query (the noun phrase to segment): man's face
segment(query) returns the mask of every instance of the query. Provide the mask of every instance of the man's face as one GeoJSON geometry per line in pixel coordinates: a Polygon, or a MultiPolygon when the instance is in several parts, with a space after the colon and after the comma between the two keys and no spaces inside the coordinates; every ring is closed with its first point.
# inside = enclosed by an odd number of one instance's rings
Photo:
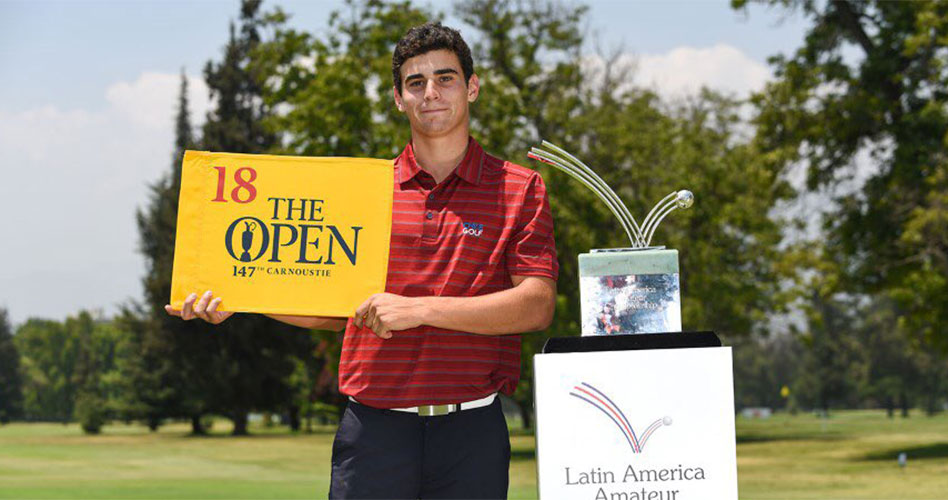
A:
{"type": "Polygon", "coordinates": [[[436,50],[410,58],[401,66],[402,90],[400,94],[396,89],[394,93],[397,108],[407,115],[414,135],[420,134],[425,136],[436,137],[447,135],[462,128],[466,130],[469,118],[468,104],[476,100],[479,90],[479,83],[476,75],[472,75],[469,82],[465,83],[460,62],[455,54],[448,50],[436,50]]]}

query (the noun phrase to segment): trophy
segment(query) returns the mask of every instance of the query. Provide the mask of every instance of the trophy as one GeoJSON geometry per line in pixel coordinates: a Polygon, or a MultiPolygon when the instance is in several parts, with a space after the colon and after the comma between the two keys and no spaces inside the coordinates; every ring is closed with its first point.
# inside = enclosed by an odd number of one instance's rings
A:
{"type": "Polygon", "coordinates": [[[571,154],[549,142],[543,140],[541,148],[533,147],[528,154],[529,157],[552,166],[566,173],[590,189],[603,201],[620,223],[630,242],[630,248],[596,249],[578,256],[581,292],[582,336],[601,335],[658,333],[681,331],[680,282],[677,250],[651,245],[653,235],[660,223],[673,211],[690,207],[694,200],[693,194],[686,190],[673,191],[655,205],[640,226],[613,190],[591,169],[571,154]]]}

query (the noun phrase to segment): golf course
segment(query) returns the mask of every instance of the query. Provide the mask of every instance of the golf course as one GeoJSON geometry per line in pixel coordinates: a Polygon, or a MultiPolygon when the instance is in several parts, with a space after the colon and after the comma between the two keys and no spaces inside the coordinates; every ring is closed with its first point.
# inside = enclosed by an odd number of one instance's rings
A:
{"type": "MultiPolygon", "coordinates": [[[[113,424],[105,427],[101,435],[85,436],[76,424],[19,423],[0,426],[0,499],[284,499],[325,498],[328,490],[330,456],[334,427],[321,427],[310,433],[290,434],[285,427],[251,426],[251,436],[232,437],[226,421],[218,420],[208,437],[191,437],[184,423],[163,426],[155,434],[138,425],[113,424]]],[[[823,419],[809,414],[777,414],[767,419],[737,419],[737,451],[740,498],[751,499],[936,499],[948,497],[948,414],[929,417],[915,411],[910,418],[887,418],[883,411],[838,411],[823,419]],[[902,451],[908,459],[902,468],[896,459],[902,451]]],[[[533,434],[513,428],[510,494],[511,499],[536,498],[536,459],[533,434]]]]}

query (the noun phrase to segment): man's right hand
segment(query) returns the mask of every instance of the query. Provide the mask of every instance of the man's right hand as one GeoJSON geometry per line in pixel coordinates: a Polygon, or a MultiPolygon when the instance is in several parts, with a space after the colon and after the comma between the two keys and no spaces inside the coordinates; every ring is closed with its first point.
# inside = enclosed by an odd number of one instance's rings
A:
{"type": "Polygon", "coordinates": [[[170,304],[165,306],[166,312],[170,315],[180,317],[185,320],[190,320],[196,317],[200,318],[209,323],[214,324],[219,324],[234,314],[233,311],[219,311],[217,310],[222,300],[220,297],[214,298],[212,292],[209,290],[199,297],[196,293],[190,294],[185,300],[181,310],[174,309],[170,304]]]}

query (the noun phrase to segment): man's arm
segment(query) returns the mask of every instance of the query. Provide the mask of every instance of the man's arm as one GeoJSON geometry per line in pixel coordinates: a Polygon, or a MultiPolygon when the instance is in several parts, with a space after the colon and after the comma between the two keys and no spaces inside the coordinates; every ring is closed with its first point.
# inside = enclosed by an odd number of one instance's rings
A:
{"type": "Polygon", "coordinates": [[[346,326],[348,319],[344,318],[316,316],[304,316],[265,314],[267,316],[278,321],[295,326],[310,329],[315,329],[337,331],[342,331],[346,326]]]}
{"type": "Polygon", "coordinates": [[[356,327],[367,326],[381,338],[392,338],[392,332],[424,325],[484,335],[500,335],[521,333],[545,329],[552,322],[556,296],[556,282],[550,278],[531,276],[512,276],[513,288],[485,295],[470,297],[406,297],[389,293],[375,294],[367,300],[357,309],[354,320],[356,327]]]}

